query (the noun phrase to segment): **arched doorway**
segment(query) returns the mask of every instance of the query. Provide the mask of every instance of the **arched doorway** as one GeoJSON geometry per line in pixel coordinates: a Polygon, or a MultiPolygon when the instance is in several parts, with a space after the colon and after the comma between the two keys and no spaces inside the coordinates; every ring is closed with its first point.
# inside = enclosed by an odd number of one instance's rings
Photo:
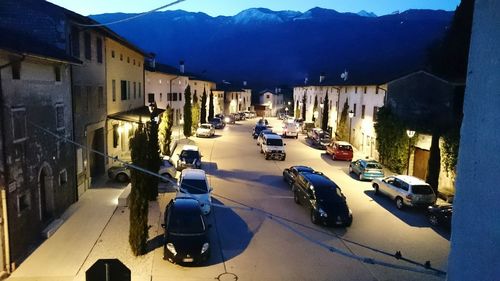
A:
{"type": "Polygon", "coordinates": [[[38,181],[39,193],[39,204],[40,220],[43,222],[49,222],[53,219],[54,213],[54,198],[53,175],[52,170],[49,164],[45,162],[41,167],[39,173],[38,181]]]}

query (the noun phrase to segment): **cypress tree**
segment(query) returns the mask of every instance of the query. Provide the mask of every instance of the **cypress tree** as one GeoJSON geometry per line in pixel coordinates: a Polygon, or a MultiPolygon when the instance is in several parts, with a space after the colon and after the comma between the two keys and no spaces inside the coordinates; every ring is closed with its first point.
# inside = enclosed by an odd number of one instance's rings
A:
{"type": "Polygon", "coordinates": [[[196,131],[198,127],[200,120],[200,103],[199,105],[197,94],[195,93],[193,97],[192,112],[192,131],[196,131]]]}
{"type": "Polygon", "coordinates": [[[161,115],[161,117],[158,131],[159,137],[158,137],[161,154],[166,155],[170,155],[170,148],[171,136],[172,132],[170,127],[170,132],[168,129],[169,123],[173,124],[172,123],[169,115],[171,112],[169,105],[167,108],[161,115]]]}
{"type": "MultiPolygon", "coordinates": [[[[131,173],[131,191],[129,201],[130,214],[129,219],[130,224],[129,229],[129,243],[135,256],[138,256],[146,253],[146,245],[148,237],[148,200],[146,196],[147,194],[147,180],[144,173],[132,168],[131,173]]],[[[148,138],[142,124],[139,124],[134,136],[130,141],[132,163],[139,167],[146,167],[148,163],[147,155],[149,150],[145,144],[148,142],[148,138]]]]}
{"type": "Polygon", "coordinates": [[[315,122],[316,122],[316,118],[314,113],[317,111],[318,105],[318,100],[316,95],[315,98],[313,106],[313,114],[312,121],[315,122]]]}
{"type": "Polygon", "coordinates": [[[214,102],[213,100],[214,98],[212,90],[210,93],[209,100],[209,106],[208,117],[208,121],[212,120],[214,117],[214,102]]]}
{"type": "MultiPolygon", "coordinates": [[[[158,172],[161,164],[159,143],[158,139],[158,124],[153,120],[149,124],[148,140],[147,147],[148,151],[147,156],[148,160],[147,167],[148,170],[154,173],[158,172]]],[[[148,192],[147,193],[148,200],[152,201],[157,199],[158,194],[158,188],[159,178],[155,176],[150,175],[146,175],[148,192]]]]}
{"type": "Polygon", "coordinates": [[[324,131],[328,130],[329,110],[328,104],[329,104],[328,96],[328,92],[327,92],[325,97],[323,105],[322,120],[321,126],[324,131]]]}
{"type": "Polygon", "coordinates": [[[348,120],[348,113],[349,107],[348,100],[346,97],[346,100],[344,104],[343,109],[341,113],[340,119],[337,125],[336,137],[340,140],[348,141],[349,129],[347,124],[348,120]]]}
{"type": "Polygon", "coordinates": [[[190,86],[188,85],[185,90],[184,97],[185,97],[184,102],[184,118],[183,133],[186,138],[190,137],[192,133],[192,114],[191,109],[192,111],[191,97],[190,86]]]}
{"type": "Polygon", "coordinates": [[[206,107],[207,97],[206,90],[204,87],[204,89],[201,100],[201,106],[200,119],[200,123],[205,123],[207,122],[206,117],[206,107]]]}
{"type": "Polygon", "coordinates": [[[304,93],[302,101],[303,106],[302,109],[302,120],[305,121],[306,121],[306,104],[307,100],[306,93],[304,93]]]}

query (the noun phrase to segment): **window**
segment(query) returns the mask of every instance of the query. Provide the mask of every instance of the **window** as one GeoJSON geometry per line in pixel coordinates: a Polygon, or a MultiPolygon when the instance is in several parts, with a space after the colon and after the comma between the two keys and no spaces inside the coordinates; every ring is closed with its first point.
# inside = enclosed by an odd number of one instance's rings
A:
{"type": "Polygon", "coordinates": [[[365,115],[365,105],[362,105],[362,107],[361,118],[364,119],[365,115]]]}
{"type": "Polygon", "coordinates": [[[62,81],[61,80],[61,71],[60,66],[54,66],[55,81],[58,82],[62,81]]]}
{"type": "Polygon", "coordinates": [[[89,60],[91,60],[91,38],[90,33],[86,32],[84,34],[84,48],[85,58],[89,60]]]}
{"type": "Polygon", "coordinates": [[[16,143],[23,141],[27,139],[26,120],[26,109],[24,108],[12,108],[11,110],[12,114],[12,118],[13,138],[13,142],[16,143]]]}
{"type": "Polygon", "coordinates": [[[27,192],[21,195],[18,195],[18,213],[19,217],[25,210],[31,209],[31,192],[27,192]]]}
{"type": "Polygon", "coordinates": [[[130,96],[131,88],[130,81],[127,81],[127,100],[130,100],[130,96]]]}
{"type": "Polygon", "coordinates": [[[182,101],[182,93],[179,93],[179,101],[182,101]]]}
{"type": "Polygon", "coordinates": [[[65,127],[64,122],[64,105],[62,104],[57,104],[55,105],[56,117],[56,130],[59,131],[64,131],[65,127]]]}
{"type": "Polygon", "coordinates": [[[136,65],[136,61],[137,60],[133,59],[133,65],[136,65]]]}
{"type": "Polygon", "coordinates": [[[345,89],[345,93],[347,93],[347,87],[343,88],[345,89]]]}
{"type": "Polygon", "coordinates": [[[102,108],[104,105],[104,95],[103,88],[104,87],[100,86],[98,88],[98,108],[102,108]]]}
{"type": "Polygon", "coordinates": [[[102,63],[103,62],[102,45],[102,40],[101,38],[97,38],[96,41],[97,60],[98,63],[102,63]]]}
{"type": "Polygon", "coordinates": [[[127,63],[130,63],[130,57],[127,57],[127,63]]]}
{"type": "Polygon", "coordinates": [[[123,54],[120,54],[120,61],[123,61],[123,54]]]}
{"type": "Polygon", "coordinates": [[[123,80],[121,80],[121,98],[122,102],[123,100],[127,100],[127,81],[123,80]]]}
{"type": "Polygon", "coordinates": [[[114,58],[115,58],[115,52],[113,49],[111,52],[111,57],[114,58]]]}
{"type": "Polygon", "coordinates": [[[353,110],[354,116],[356,116],[356,112],[357,106],[355,103],[353,106],[353,110]]]}
{"type": "Polygon", "coordinates": [[[177,101],[177,93],[173,93],[173,101],[177,101]]]}
{"type": "Polygon", "coordinates": [[[80,56],[80,36],[78,28],[74,27],[72,27],[71,34],[71,45],[72,55],[77,58],[81,57],[80,56]]]}
{"type": "Polygon", "coordinates": [[[160,103],[162,100],[162,93],[160,93],[159,97],[160,103]]]}
{"type": "Polygon", "coordinates": [[[21,63],[20,61],[16,61],[11,64],[12,74],[12,79],[14,80],[18,80],[20,79],[21,63]]]}
{"type": "Polygon", "coordinates": [[[59,176],[59,186],[63,186],[67,183],[68,179],[67,173],[66,169],[62,169],[64,170],[60,171],[59,176]]]}
{"type": "Polygon", "coordinates": [[[141,62],[138,62],[138,66],[140,67],[141,66],[141,62]]]}
{"type": "Polygon", "coordinates": [[[92,92],[92,88],[91,86],[87,86],[86,89],[86,98],[84,102],[85,104],[85,111],[87,111],[88,113],[89,105],[90,101],[91,103],[92,92]]]}
{"type": "Polygon", "coordinates": [[[135,100],[137,97],[137,92],[136,85],[137,87],[136,83],[137,82],[133,82],[133,95],[135,100]]]}
{"type": "Polygon", "coordinates": [[[138,97],[141,98],[141,90],[142,92],[141,82],[139,82],[138,85],[138,97]]]}
{"type": "Polygon", "coordinates": [[[167,101],[172,101],[172,93],[167,93],[167,101]]]}
{"type": "Polygon", "coordinates": [[[76,112],[80,112],[81,110],[81,105],[82,101],[81,91],[80,87],[75,85],[74,87],[73,85],[73,93],[75,104],[75,110],[76,112]]]}
{"type": "Polygon", "coordinates": [[[118,124],[114,124],[113,127],[113,148],[114,148],[118,147],[119,135],[119,134],[118,130],[119,126],[118,124]]]}
{"type": "Polygon", "coordinates": [[[355,93],[356,95],[358,91],[358,87],[356,85],[355,89],[355,93]]]}
{"type": "Polygon", "coordinates": [[[379,89],[377,85],[376,89],[375,94],[378,94],[379,93],[379,89]]]}
{"type": "Polygon", "coordinates": [[[113,102],[116,101],[116,81],[114,80],[112,80],[112,100],[113,102]]]}
{"type": "Polygon", "coordinates": [[[377,119],[378,107],[376,106],[374,106],[373,111],[373,120],[374,122],[378,120],[377,119]]]}
{"type": "Polygon", "coordinates": [[[148,103],[152,103],[155,102],[155,94],[153,93],[148,93],[148,103]]]}
{"type": "Polygon", "coordinates": [[[367,87],[365,85],[364,90],[364,94],[368,93],[367,92],[367,87]]]}

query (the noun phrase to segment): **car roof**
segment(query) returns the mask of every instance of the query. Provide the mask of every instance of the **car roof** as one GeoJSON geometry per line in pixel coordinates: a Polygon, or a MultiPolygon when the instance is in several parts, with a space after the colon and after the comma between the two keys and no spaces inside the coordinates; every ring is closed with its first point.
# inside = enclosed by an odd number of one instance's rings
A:
{"type": "Polygon", "coordinates": [[[175,210],[178,211],[193,211],[201,214],[201,211],[198,200],[194,198],[188,197],[179,197],[172,199],[173,203],[172,205],[175,210]]]}
{"type": "Polygon", "coordinates": [[[276,134],[265,134],[263,135],[267,137],[265,138],[272,139],[282,139],[281,136],[280,136],[276,134]]]}
{"type": "Polygon", "coordinates": [[[206,178],[206,174],[204,170],[200,169],[195,169],[187,168],[189,169],[184,169],[181,173],[181,178],[186,179],[205,180],[206,178]]]}
{"type": "Polygon", "coordinates": [[[336,144],[341,145],[347,145],[351,146],[351,144],[347,142],[343,141],[335,141],[336,144]]]}
{"type": "Polygon", "coordinates": [[[183,150],[187,150],[198,151],[199,149],[197,146],[193,145],[184,145],[183,148],[183,150]]]}
{"type": "Polygon", "coordinates": [[[313,172],[311,173],[303,173],[302,175],[313,185],[319,185],[326,186],[326,185],[338,187],[338,185],[322,173],[313,172]]]}
{"type": "Polygon", "coordinates": [[[210,123],[203,123],[200,125],[204,126],[202,125],[208,126],[212,126],[212,124],[210,123]]]}
{"type": "Polygon", "coordinates": [[[314,169],[310,167],[306,166],[298,165],[296,166],[292,166],[292,168],[296,168],[295,169],[302,172],[308,170],[314,171],[314,169]]]}
{"type": "Polygon", "coordinates": [[[410,185],[429,185],[429,184],[422,180],[418,178],[413,176],[403,175],[396,175],[395,178],[397,178],[409,184],[410,185]]]}

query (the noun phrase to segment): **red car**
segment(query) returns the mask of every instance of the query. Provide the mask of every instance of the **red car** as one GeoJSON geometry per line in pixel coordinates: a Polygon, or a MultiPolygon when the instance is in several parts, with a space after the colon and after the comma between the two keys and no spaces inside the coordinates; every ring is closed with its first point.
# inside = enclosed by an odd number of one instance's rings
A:
{"type": "Polygon", "coordinates": [[[332,155],[332,160],[343,160],[352,161],[353,155],[353,151],[352,147],[349,143],[342,141],[334,141],[327,145],[326,148],[326,153],[332,155]]]}

